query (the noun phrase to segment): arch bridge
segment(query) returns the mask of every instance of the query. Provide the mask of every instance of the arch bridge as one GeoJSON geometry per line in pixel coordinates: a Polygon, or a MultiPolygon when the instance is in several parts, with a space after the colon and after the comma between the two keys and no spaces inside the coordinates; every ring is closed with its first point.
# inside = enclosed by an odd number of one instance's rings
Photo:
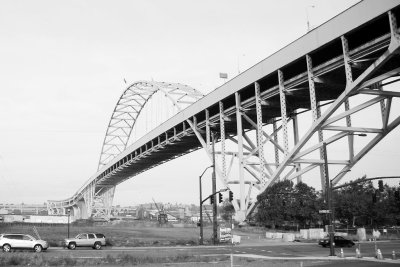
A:
{"type": "Polygon", "coordinates": [[[63,214],[71,207],[76,218],[99,217],[109,219],[115,186],[151,168],[198,149],[204,149],[212,162],[211,134],[217,132],[216,165],[217,176],[226,188],[236,188],[234,205],[237,219],[243,222],[252,212],[257,204],[255,197],[276,181],[287,179],[305,182],[312,173],[317,173],[323,189],[325,185],[324,155],[330,174],[335,174],[332,183],[337,184],[351,168],[390,132],[400,124],[399,96],[400,52],[400,37],[398,25],[400,18],[400,0],[375,1],[366,0],[357,4],[273,54],[205,96],[193,88],[182,84],[142,81],[134,83],[125,90],[115,108],[106,132],[97,172],[69,199],[57,201],[48,201],[49,214],[63,214]],[[132,144],[127,146],[133,127],[144,106],[155,92],[161,92],[179,109],[178,113],[132,144]],[[346,151],[334,157],[326,151],[337,146],[344,147],[346,151]],[[359,141],[359,135],[365,135],[369,137],[359,141]]]}

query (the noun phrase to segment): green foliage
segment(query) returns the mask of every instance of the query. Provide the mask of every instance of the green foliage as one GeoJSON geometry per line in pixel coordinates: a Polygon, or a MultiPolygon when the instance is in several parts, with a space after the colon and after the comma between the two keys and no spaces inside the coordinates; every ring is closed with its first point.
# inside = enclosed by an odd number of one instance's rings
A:
{"type": "Polygon", "coordinates": [[[368,218],[370,218],[372,214],[373,210],[372,196],[375,190],[371,181],[360,181],[359,183],[350,185],[333,192],[333,205],[335,208],[335,213],[336,219],[338,219],[343,223],[352,225],[356,219],[360,225],[368,225],[368,218]]]}
{"type": "Polygon", "coordinates": [[[287,222],[294,224],[307,225],[317,222],[320,218],[318,211],[321,206],[321,198],[314,188],[311,187],[304,183],[299,183],[295,185],[290,180],[285,180],[276,183],[269,187],[261,194],[257,197],[259,204],[256,219],[261,225],[274,227],[277,225],[281,225],[287,222]]]}
{"type": "Polygon", "coordinates": [[[292,182],[288,180],[284,180],[276,183],[269,187],[261,194],[257,198],[259,204],[257,213],[256,217],[256,221],[265,226],[270,225],[273,227],[276,225],[281,225],[284,221],[291,220],[293,213],[292,208],[293,192],[294,190],[292,182]]]}
{"type": "MultiPolygon", "coordinates": [[[[387,185],[381,185],[381,190],[375,188],[372,182],[359,179],[344,187],[332,191],[332,204],[334,211],[335,220],[340,222],[349,226],[368,226],[372,227],[400,225],[400,191],[399,187],[391,187],[387,185]],[[373,196],[376,196],[376,202],[373,201],[373,196]]],[[[318,224],[325,216],[319,214],[319,210],[323,209],[327,209],[322,192],[318,192],[313,188],[303,183],[299,183],[295,185],[291,181],[285,180],[276,183],[269,187],[261,194],[257,198],[259,204],[257,212],[255,216],[256,220],[260,225],[273,227],[288,224],[295,224],[305,227],[318,224]]]]}
{"type": "Polygon", "coordinates": [[[230,221],[232,216],[234,216],[235,212],[234,206],[228,201],[224,201],[221,209],[220,212],[222,219],[229,222],[230,221]]]}
{"type": "Polygon", "coordinates": [[[295,185],[293,196],[295,200],[293,204],[294,208],[294,216],[295,222],[301,225],[308,225],[312,223],[312,222],[316,222],[320,220],[320,216],[318,212],[322,207],[323,203],[321,195],[317,193],[315,189],[311,187],[306,184],[301,182],[295,185]]]}

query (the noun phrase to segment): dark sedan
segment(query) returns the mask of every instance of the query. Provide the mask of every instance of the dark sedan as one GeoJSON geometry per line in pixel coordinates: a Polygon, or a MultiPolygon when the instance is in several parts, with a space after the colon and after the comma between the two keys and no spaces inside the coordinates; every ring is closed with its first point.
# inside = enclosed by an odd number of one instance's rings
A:
{"type": "MultiPolygon", "coordinates": [[[[341,236],[334,236],[334,246],[337,247],[351,247],[355,245],[355,243],[351,240],[345,238],[341,236]]],[[[325,239],[320,240],[318,244],[324,247],[326,247],[330,246],[330,242],[329,238],[325,239]]]]}

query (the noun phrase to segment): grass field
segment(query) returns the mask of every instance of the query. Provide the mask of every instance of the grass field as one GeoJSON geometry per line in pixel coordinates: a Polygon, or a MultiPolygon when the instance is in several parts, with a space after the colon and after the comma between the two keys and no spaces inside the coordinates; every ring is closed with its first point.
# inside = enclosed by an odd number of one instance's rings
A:
{"type": "MultiPolygon", "coordinates": [[[[165,225],[161,228],[157,223],[143,222],[123,222],[118,224],[108,225],[82,225],[70,224],[70,237],[73,237],[80,233],[103,233],[106,237],[107,245],[112,246],[125,246],[130,247],[153,246],[193,245],[198,244],[199,238],[199,228],[194,226],[186,227],[182,225],[165,225]]],[[[67,237],[67,225],[35,225],[42,239],[48,241],[51,247],[61,246],[61,242],[67,237]]],[[[29,234],[36,237],[34,233],[33,226],[29,224],[0,224],[0,233],[22,233],[29,234]]],[[[204,235],[205,243],[210,242],[212,230],[212,227],[204,227],[204,235]]]]}
{"type": "Polygon", "coordinates": [[[70,256],[57,257],[51,256],[45,253],[38,254],[30,253],[16,253],[0,254],[0,266],[145,266],[149,267],[170,266],[180,266],[195,267],[212,266],[216,267],[231,266],[240,266],[253,267],[264,266],[277,267],[320,266],[329,263],[329,261],[311,260],[297,261],[299,260],[269,260],[246,258],[234,257],[232,263],[229,255],[205,256],[182,255],[174,256],[159,256],[161,255],[134,256],[127,254],[122,254],[115,256],[108,255],[100,258],[74,258],[70,256]]]}

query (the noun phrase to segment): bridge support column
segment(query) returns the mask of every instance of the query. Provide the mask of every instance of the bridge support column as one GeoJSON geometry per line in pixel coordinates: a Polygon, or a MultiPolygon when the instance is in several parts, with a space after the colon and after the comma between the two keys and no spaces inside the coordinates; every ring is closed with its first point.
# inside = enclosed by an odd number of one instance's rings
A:
{"type": "Polygon", "coordinates": [[[72,212],[71,217],[72,215],[72,220],[70,221],[74,221],[79,218],[80,218],[81,214],[81,212],[78,206],[73,206],[72,208],[72,212]]]}
{"type": "Polygon", "coordinates": [[[247,209],[245,201],[245,192],[244,173],[243,150],[243,130],[242,125],[241,102],[240,93],[235,93],[236,107],[236,115],[237,131],[238,151],[239,169],[238,171],[239,175],[240,197],[240,203],[239,201],[240,208],[238,212],[237,210],[236,217],[239,222],[240,221],[244,221],[246,216],[246,211],[247,209]]]}
{"type": "MultiPolygon", "coordinates": [[[[347,39],[343,36],[341,37],[343,53],[345,70],[346,74],[346,87],[350,86],[353,82],[353,77],[350,62],[349,48],[347,39]]],[[[349,153],[349,160],[352,161],[354,157],[354,136],[352,135],[348,135],[349,153]]],[[[349,111],[350,109],[349,99],[347,98],[344,103],[345,105],[345,111],[349,111]]],[[[349,115],[347,116],[346,117],[346,125],[347,127],[351,127],[351,116],[349,115]]]]}
{"type": "MultiPolygon", "coordinates": [[[[320,115],[320,109],[316,100],[315,83],[314,84],[315,77],[313,71],[312,58],[308,55],[306,55],[307,68],[308,76],[309,88],[310,100],[312,115],[313,123],[314,123],[319,119],[320,115]]],[[[324,189],[325,187],[325,170],[323,165],[320,165],[320,176],[321,188],[324,189]]],[[[324,139],[323,137],[323,133],[321,129],[317,130],[318,135],[318,139],[319,143],[322,143],[324,139]]],[[[319,150],[320,154],[321,161],[324,157],[325,151],[323,146],[321,146],[319,150]]]]}
{"type": "Polygon", "coordinates": [[[260,93],[260,85],[256,81],[255,86],[255,95],[256,105],[257,127],[257,146],[259,162],[260,166],[259,167],[260,170],[259,175],[260,175],[259,180],[262,187],[266,184],[267,180],[264,169],[265,169],[264,147],[264,137],[263,139],[264,134],[263,130],[262,113],[262,108],[260,93]]]}
{"type": "MultiPolygon", "coordinates": [[[[294,145],[298,145],[297,144],[299,140],[299,136],[298,121],[296,113],[295,113],[292,118],[293,124],[293,129],[294,141],[294,145]]],[[[301,165],[298,163],[296,163],[295,166],[295,170],[296,172],[300,172],[301,170],[301,165]]],[[[297,176],[297,181],[298,183],[302,181],[301,175],[297,176]]]]}
{"type": "Polygon", "coordinates": [[[227,182],[226,171],[226,165],[225,146],[225,122],[224,107],[222,101],[219,102],[220,115],[219,113],[220,121],[220,133],[221,153],[221,158],[222,164],[221,169],[222,177],[223,181],[227,182]]]}
{"type": "Polygon", "coordinates": [[[110,219],[111,215],[112,204],[115,190],[115,186],[111,186],[107,188],[105,187],[100,188],[95,194],[93,201],[93,205],[92,216],[94,218],[98,218],[103,219],[108,221],[110,219]]]}
{"type": "Polygon", "coordinates": [[[81,207],[81,218],[84,219],[90,218],[92,214],[93,205],[94,201],[95,185],[95,184],[93,181],[86,189],[86,190],[83,195],[84,203],[85,207],[81,207]]]}
{"type": "Polygon", "coordinates": [[[284,82],[283,73],[281,70],[278,70],[279,89],[280,97],[282,126],[283,128],[284,153],[285,157],[288,155],[289,149],[288,139],[287,120],[288,120],[287,116],[286,99],[284,82]]]}

